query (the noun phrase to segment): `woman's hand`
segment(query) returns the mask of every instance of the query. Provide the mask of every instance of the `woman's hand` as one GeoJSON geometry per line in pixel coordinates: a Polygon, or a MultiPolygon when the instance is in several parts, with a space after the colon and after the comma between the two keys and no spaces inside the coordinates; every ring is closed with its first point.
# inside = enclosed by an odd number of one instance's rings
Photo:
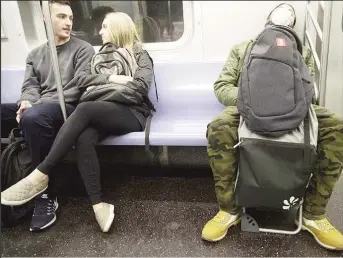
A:
{"type": "Polygon", "coordinates": [[[124,84],[130,81],[132,82],[133,81],[133,77],[129,76],[119,75],[110,75],[108,79],[109,82],[118,83],[122,83],[124,84]]]}
{"type": "Polygon", "coordinates": [[[91,86],[87,87],[86,91],[89,91],[96,87],[97,86],[91,86]]]}

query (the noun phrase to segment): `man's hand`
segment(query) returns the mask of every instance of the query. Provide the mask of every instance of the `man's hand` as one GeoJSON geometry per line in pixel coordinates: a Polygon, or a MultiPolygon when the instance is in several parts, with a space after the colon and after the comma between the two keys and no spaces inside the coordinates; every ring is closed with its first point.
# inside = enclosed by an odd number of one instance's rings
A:
{"type": "Polygon", "coordinates": [[[31,104],[29,101],[25,100],[24,99],[21,103],[21,104],[17,112],[17,116],[16,119],[18,123],[19,123],[22,117],[23,112],[27,109],[33,106],[31,104]]]}

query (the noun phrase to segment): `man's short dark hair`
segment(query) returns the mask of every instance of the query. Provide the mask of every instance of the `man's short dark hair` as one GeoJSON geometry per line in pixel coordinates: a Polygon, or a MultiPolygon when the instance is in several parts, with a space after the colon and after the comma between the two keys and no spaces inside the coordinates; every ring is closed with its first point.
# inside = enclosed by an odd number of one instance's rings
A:
{"type": "Polygon", "coordinates": [[[50,4],[57,3],[63,5],[67,5],[71,7],[71,2],[68,0],[50,0],[49,3],[50,4]]]}
{"type": "Polygon", "coordinates": [[[106,14],[110,13],[115,12],[113,8],[109,6],[100,6],[98,7],[93,9],[91,16],[91,20],[95,22],[103,21],[106,15],[106,14]]]}

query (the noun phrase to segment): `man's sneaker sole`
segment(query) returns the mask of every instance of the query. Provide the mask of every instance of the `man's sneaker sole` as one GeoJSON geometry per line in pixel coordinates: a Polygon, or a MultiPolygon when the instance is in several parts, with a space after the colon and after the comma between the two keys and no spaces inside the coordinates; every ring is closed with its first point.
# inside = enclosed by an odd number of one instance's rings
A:
{"type": "Polygon", "coordinates": [[[31,226],[29,230],[32,232],[35,232],[43,230],[47,228],[53,224],[56,220],[56,213],[59,207],[59,205],[60,204],[56,203],[57,204],[55,210],[55,215],[53,219],[48,223],[42,227],[41,228],[33,229],[32,230],[31,226]]]}
{"type": "Polygon", "coordinates": [[[106,224],[103,230],[103,232],[108,232],[108,231],[110,228],[113,222],[115,214],[114,213],[114,205],[111,204],[110,207],[110,212],[109,219],[106,224]]]}
{"type": "Polygon", "coordinates": [[[223,235],[215,239],[209,239],[205,238],[202,234],[202,239],[210,242],[216,242],[221,240],[226,236],[228,231],[231,227],[236,225],[240,223],[241,219],[242,218],[238,218],[238,219],[230,224],[229,225],[227,229],[223,234],[223,235]]]}
{"type": "MultiPolygon", "coordinates": [[[[343,250],[343,249],[335,248],[337,247],[330,246],[321,242],[317,237],[309,228],[304,225],[302,225],[302,230],[308,231],[314,238],[319,245],[327,249],[332,250],[343,250]]],[[[299,224],[297,220],[296,219],[295,223],[298,227],[299,224]]]]}
{"type": "Polygon", "coordinates": [[[42,194],[46,189],[47,191],[48,186],[46,186],[46,187],[32,196],[27,199],[19,201],[9,201],[5,199],[4,200],[1,196],[1,204],[7,206],[19,206],[24,204],[28,202],[34,198],[38,195],[42,194]]]}

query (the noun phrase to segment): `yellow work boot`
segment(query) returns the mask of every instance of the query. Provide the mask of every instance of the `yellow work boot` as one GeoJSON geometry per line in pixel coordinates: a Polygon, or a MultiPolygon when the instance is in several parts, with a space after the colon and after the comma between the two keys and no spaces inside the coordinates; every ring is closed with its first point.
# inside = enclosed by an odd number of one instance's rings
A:
{"type": "MultiPolygon", "coordinates": [[[[302,229],[307,231],[311,233],[314,237],[318,244],[325,248],[332,250],[343,250],[343,235],[333,226],[331,224],[326,218],[318,220],[310,220],[303,218],[303,224],[302,229]]],[[[296,224],[298,224],[298,221],[296,221],[296,224]]]]}
{"type": "Polygon", "coordinates": [[[209,221],[207,222],[202,231],[202,238],[205,240],[213,242],[218,241],[222,239],[226,236],[228,230],[231,226],[236,225],[240,222],[240,218],[241,218],[240,214],[235,215],[231,215],[230,213],[222,211],[219,211],[216,216],[209,221]]]}

